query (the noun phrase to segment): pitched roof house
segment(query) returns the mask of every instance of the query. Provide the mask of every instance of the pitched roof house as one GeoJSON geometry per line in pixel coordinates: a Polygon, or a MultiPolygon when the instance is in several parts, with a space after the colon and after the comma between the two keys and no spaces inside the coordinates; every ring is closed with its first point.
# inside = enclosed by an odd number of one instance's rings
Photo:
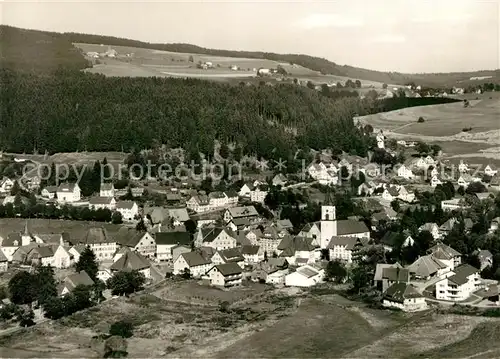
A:
{"type": "Polygon", "coordinates": [[[403,282],[396,282],[386,290],[383,299],[382,304],[387,307],[397,308],[407,312],[419,311],[427,309],[427,305],[424,296],[417,291],[415,287],[410,284],[403,282]]]}
{"type": "Polygon", "coordinates": [[[182,273],[188,269],[192,277],[199,277],[205,274],[213,265],[211,261],[203,257],[200,253],[197,252],[181,253],[174,263],[174,268],[173,273],[177,275],[182,273]]]}
{"type": "Polygon", "coordinates": [[[94,282],[85,271],[81,271],[67,276],[64,280],[58,287],[58,292],[59,296],[63,296],[69,293],[74,290],[77,286],[81,285],[86,286],[90,286],[94,285],[94,282]]]}

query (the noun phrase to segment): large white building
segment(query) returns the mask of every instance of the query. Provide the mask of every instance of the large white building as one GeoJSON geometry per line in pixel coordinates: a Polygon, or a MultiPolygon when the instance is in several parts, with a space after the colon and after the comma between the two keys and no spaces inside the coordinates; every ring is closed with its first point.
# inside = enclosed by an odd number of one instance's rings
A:
{"type": "Polygon", "coordinates": [[[437,282],[436,285],[436,299],[454,301],[462,301],[470,297],[470,295],[480,288],[481,280],[479,270],[467,264],[463,264],[453,270],[454,274],[437,282]]]}
{"type": "Polygon", "coordinates": [[[84,239],[79,242],[84,245],[89,246],[96,256],[96,260],[101,261],[112,260],[117,249],[117,244],[115,239],[111,238],[107,232],[104,228],[95,227],[89,229],[84,239]]]}
{"type": "Polygon", "coordinates": [[[310,287],[322,282],[323,282],[325,273],[324,274],[324,270],[311,265],[306,265],[299,267],[296,271],[285,276],[285,286],[304,287],[310,287]]]}
{"type": "Polygon", "coordinates": [[[122,214],[122,219],[125,221],[133,221],[139,214],[139,209],[138,204],[132,201],[120,201],[116,203],[116,211],[122,214]]]}
{"type": "Polygon", "coordinates": [[[59,186],[56,193],[58,202],[65,202],[69,203],[76,202],[80,201],[81,197],[81,192],[80,188],[77,183],[64,183],[59,186]]]}

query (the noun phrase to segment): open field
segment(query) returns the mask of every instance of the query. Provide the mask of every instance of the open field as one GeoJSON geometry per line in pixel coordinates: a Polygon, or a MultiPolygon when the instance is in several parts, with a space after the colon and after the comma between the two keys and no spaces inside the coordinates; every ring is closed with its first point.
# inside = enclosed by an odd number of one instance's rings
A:
{"type": "MultiPolygon", "coordinates": [[[[41,324],[22,333],[0,338],[0,357],[102,357],[99,341],[94,336],[108,332],[110,324],[118,320],[125,320],[134,323],[134,336],[127,340],[129,357],[213,357],[224,358],[242,356],[234,353],[244,353],[244,357],[337,357],[362,358],[455,358],[468,357],[478,353],[499,355],[498,333],[500,319],[437,314],[432,311],[422,313],[410,314],[385,310],[376,310],[335,295],[315,296],[305,293],[299,297],[287,296],[275,289],[260,293],[255,289],[255,300],[244,300],[231,305],[228,312],[220,311],[218,305],[197,305],[162,299],[156,295],[142,294],[128,298],[120,298],[60,320],[41,324]]],[[[167,281],[164,289],[168,291],[192,289],[192,282],[167,281]]]]}
{"type": "Polygon", "coordinates": [[[389,112],[359,117],[357,120],[364,124],[371,124],[376,130],[382,129],[387,137],[398,139],[420,140],[430,143],[438,143],[443,149],[444,157],[450,159],[473,158],[476,162],[480,159],[494,163],[499,163],[500,159],[500,93],[494,92],[474,96],[480,100],[470,100],[470,108],[464,108],[462,103],[456,103],[406,108],[389,112]],[[417,123],[418,117],[424,117],[425,123],[417,123]],[[462,128],[472,128],[467,132],[462,132],[462,128]]]}
{"type": "MultiPolygon", "coordinates": [[[[257,77],[254,69],[263,68],[275,68],[280,64],[289,74],[288,78],[296,78],[302,81],[311,81],[316,84],[344,82],[350,78],[333,75],[323,75],[318,72],[298,65],[263,59],[225,57],[185,53],[179,53],[140,48],[117,46],[111,47],[118,52],[118,57],[113,59],[109,58],[99,59],[92,69],[85,70],[91,73],[99,73],[109,76],[115,76],[146,77],[150,76],[167,77],[190,77],[230,82],[234,80],[249,80],[257,77]],[[213,63],[214,68],[206,70],[196,68],[196,64],[200,61],[213,63]],[[241,69],[237,71],[231,70],[230,66],[237,66],[241,69]],[[194,62],[188,62],[191,55],[194,62]]],[[[96,44],[75,43],[75,46],[86,52],[105,52],[109,47],[96,44]]],[[[373,87],[381,89],[383,83],[361,79],[363,88],[373,87]]],[[[266,78],[266,81],[275,82],[276,78],[266,78]]]]}

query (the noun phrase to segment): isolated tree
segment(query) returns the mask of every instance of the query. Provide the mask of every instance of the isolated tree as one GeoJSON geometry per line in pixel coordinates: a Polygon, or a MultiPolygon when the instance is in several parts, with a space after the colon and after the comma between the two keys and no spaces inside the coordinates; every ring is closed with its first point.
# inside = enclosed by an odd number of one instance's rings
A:
{"type": "Polygon", "coordinates": [[[197,228],[197,224],[191,219],[190,219],[186,221],[185,220],[184,224],[186,231],[192,235],[196,232],[197,228]]]}
{"type": "Polygon", "coordinates": [[[68,314],[66,311],[67,309],[65,305],[65,301],[61,298],[60,297],[56,297],[46,303],[45,302],[44,311],[44,316],[47,318],[55,320],[63,317],[68,314]]]}
{"type": "Polygon", "coordinates": [[[357,88],[361,88],[362,85],[360,80],[356,80],[355,83],[355,87],[357,88]]]}
{"type": "Polygon", "coordinates": [[[114,224],[121,224],[123,223],[122,214],[120,212],[116,211],[112,213],[111,222],[114,224]]]}
{"type": "Polygon", "coordinates": [[[383,89],[387,89],[388,87],[388,86],[385,82],[382,86],[383,89]]]}
{"type": "Polygon", "coordinates": [[[19,326],[23,327],[27,327],[32,326],[35,324],[34,320],[35,316],[33,310],[30,308],[20,308],[20,309],[17,313],[17,318],[16,318],[19,323],[19,326]]]}
{"type": "Polygon", "coordinates": [[[190,55],[188,59],[188,62],[194,63],[194,59],[192,55],[190,55]]]}
{"type": "Polygon", "coordinates": [[[136,226],[136,230],[142,232],[147,231],[147,227],[146,226],[143,218],[141,218],[137,224],[136,226]]]}
{"type": "Polygon", "coordinates": [[[41,266],[37,267],[36,275],[37,296],[37,300],[39,305],[43,308],[45,307],[46,303],[50,302],[53,298],[57,297],[57,288],[56,283],[54,277],[54,269],[49,265],[47,266],[41,266]]]}
{"type": "Polygon", "coordinates": [[[420,155],[429,153],[430,152],[430,148],[425,142],[419,141],[415,147],[415,149],[420,155]]]}
{"type": "Polygon", "coordinates": [[[309,89],[314,89],[315,87],[314,83],[313,83],[310,81],[308,81],[306,85],[309,89]]]}
{"type": "Polygon", "coordinates": [[[18,305],[27,304],[31,305],[33,301],[37,299],[36,277],[30,273],[25,271],[20,271],[15,274],[10,280],[8,284],[9,291],[10,297],[11,302],[18,305]]]}
{"type": "Polygon", "coordinates": [[[391,207],[394,211],[399,212],[401,208],[399,201],[396,199],[394,200],[390,203],[391,207]]]}
{"type": "Polygon", "coordinates": [[[465,191],[465,193],[469,194],[482,193],[487,192],[487,188],[486,187],[483,183],[479,182],[473,182],[471,183],[470,183],[465,191]]]}
{"type": "Polygon", "coordinates": [[[438,144],[434,144],[430,146],[430,150],[432,151],[433,156],[437,156],[442,149],[441,146],[437,145],[438,144]]]}
{"type": "Polygon", "coordinates": [[[133,325],[131,322],[125,321],[119,321],[112,324],[111,325],[109,331],[110,335],[114,336],[118,336],[124,338],[129,338],[133,336],[133,325]]]}
{"type": "Polygon", "coordinates": [[[84,271],[88,274],[91,279],[95,282],[97,278],[98,266],[94,252],[87,246],[83,251],[80,256],[79,261],[76,263],[75,268],[77,272],[84,271]]]}
{"type": "Polygon", "coordinates": [[[121,271],[117,273],[111,278],[109,280],[107,284],[109,289],[111,289],[113,295],[128,295],[143,289],[143,286],[145,282],[145,276],[137,270],[134,270],[129,272],[121,271]]]}
{"type": "Polygon", "coordinates": [[[13,185],[11,189],[10,194],[11,196],[15,196],[20,195],[21,191],[21,189],[18,181],[16,180],[13,185]]]}
{"type": "Polygon", "coordinates": [[[326,268],[326,279],[330,281],[334,281],[338,283],[342,283],[347,276],[347,271],[344,265],[340,261],[336,260],[334,261],[329,261],[326,268]]]}

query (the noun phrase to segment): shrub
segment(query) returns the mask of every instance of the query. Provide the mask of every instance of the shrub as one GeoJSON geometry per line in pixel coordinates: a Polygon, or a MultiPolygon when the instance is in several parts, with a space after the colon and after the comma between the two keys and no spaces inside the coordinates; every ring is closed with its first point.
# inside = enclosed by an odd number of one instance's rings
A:
{"type": "Polygon", "coordinates": [[[132,323],[123,321],[119,321],[112,324],[109,331],[112,336],[118,336],[124,338],[129,338],[133,336],[133,327],[132,323]]]}
{"type": "Polygon", "coordinates": [[[418,123],[422,123],[426,121],[425,120],[421,115],[418,119],[418,123]]]}

